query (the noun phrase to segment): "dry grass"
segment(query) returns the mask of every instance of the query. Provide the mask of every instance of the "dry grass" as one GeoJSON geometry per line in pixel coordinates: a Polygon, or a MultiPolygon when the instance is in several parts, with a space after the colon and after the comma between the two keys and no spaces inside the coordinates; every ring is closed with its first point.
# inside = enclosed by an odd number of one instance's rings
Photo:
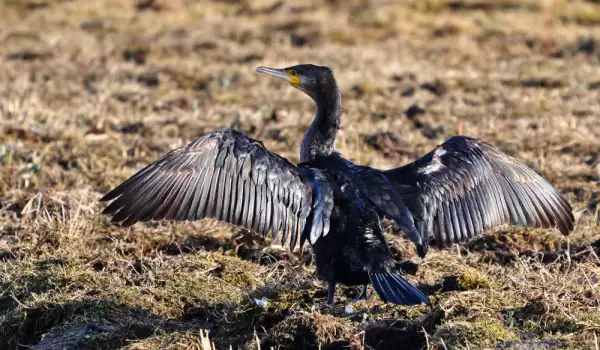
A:
{"type": "MultiPolygon", "coordinates": [[[[115,1],[4,0],[0,2],[0,307],[0,347],[172,349],[207,347],[205,328],[217,348],[392,348],[400,344],[413,348],[597,348],[600,329],[599,213],[600,138],[600,39],[597,35],[599,5],[597,1],[335,1],[323,2],[233,1],[115,1]],[[308,98],[282,83],[252,73],[257,65],[286,66],[301,62],[331,65],[342,88],[345,114],[339,148],[347,157],[375,167],[388,168],[405,164],[458,132],[491,142],[536,169],[567,195],[579,218],[576,230],[568,239],[553,231],[513,228],[499,229],[458,250],[432,251],[409,279],[433,297],[435,308],[387,306],[375,298],[351,304],[352,314],[344,311],[356,289],[340,288],[336,306],[322,309],[324,286],[314,279],[310,254],[289,254],[261,239],[216,222],[139,224],[127,230],[108,224],[97,198],[141,167],[172,148],[180,146],[220,126],[233,126],[263,141],[272,150],[297,162],[301,134],[312,119],[313,107],[308,98]]],[[[401,238],[393,238],[391,244],[399,260],[417,260],[413,246],[401,238]]]]}

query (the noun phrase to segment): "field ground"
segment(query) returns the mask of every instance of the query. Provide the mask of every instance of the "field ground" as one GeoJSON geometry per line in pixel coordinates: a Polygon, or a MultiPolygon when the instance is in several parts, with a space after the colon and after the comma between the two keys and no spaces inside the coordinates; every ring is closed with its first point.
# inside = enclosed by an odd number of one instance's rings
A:
{"type": "Polygon", "coordinates": [[[296,1],[117,1],[1,0],[0,15],[0,349],[104,348],[108,349],[201,348],[201,330],[208,330],[216,348],[292,348],[408,348],[598,349],[600,333],[600,211],[600,3],[590,0],[518,0],[296,1]],[[307,97],[284,83],[253,73],[257,65],[283,67],[302,62],[332,66],[344,95],[343,133],[337,147],[353,161],[388,169],[413,160],[458,132],[488,141],[537,170],[565,194],[573,206],[579,223],[570,237],[563,237],[556,231],[502,227],[461,248],[432,252],[420,262],[411,243],[390,234],[390,243],[409,279],[433,298],[434,308],[385,305],[376,297],[355,304],[348,301],[359,292],[356,288],[339,288],[336,305],[323,309],[324,285],[314,278],[310,253],[292,254],[248,233],[214,222],[138,224],[128,230],[112,225],[101,213],[100,196],[166,151],[182,145],[221,126],[232,126],[264,142],[268,148],[296,162],[302,133],[312,119],[314,107],[307,97]]]}

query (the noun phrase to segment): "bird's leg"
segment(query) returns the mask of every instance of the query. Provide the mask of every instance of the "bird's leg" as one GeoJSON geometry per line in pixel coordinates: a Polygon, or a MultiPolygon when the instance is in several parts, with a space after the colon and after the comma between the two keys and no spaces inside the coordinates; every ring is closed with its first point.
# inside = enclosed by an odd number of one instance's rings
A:
{"type": "Polygon", "coordinates": [[[360,294],[354,299],[352,300],[356,302],[364,299],[366,300],[368,296],[367,293],[367,284],[364,284],[362,287],[360,294]]]}
{"type": "Polygon", "coordinates": [[[332,305],[334,301],[334,299],[336,284],[335,282],[328,282],[327,300],[326,303],[328,305],[332,305]]]}

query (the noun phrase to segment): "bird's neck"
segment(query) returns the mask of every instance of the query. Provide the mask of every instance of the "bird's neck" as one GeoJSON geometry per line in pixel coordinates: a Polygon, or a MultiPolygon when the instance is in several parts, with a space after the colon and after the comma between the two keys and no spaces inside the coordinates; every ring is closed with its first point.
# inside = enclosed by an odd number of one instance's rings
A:
{"type": "Polygon", "coordinates": [[[305,162],[317,159],[317,158],[331,155],[335,150],[335,141],[340,125],[342,111],[341,94],[336,85],[334,91],[330,91],[326,96],[319,99],[315,98],[317,108],[315,117],[312,123],[306,132],[301,145],[301,162],[305,162]]]}

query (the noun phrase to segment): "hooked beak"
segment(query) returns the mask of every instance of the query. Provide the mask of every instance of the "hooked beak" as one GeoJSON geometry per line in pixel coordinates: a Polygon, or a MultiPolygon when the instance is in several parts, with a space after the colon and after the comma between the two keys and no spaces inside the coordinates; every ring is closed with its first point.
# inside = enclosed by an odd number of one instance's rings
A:
{"type": "Polygon", "coordinates": [[[256,68],[256,72],[265,74],[273,76],[279,78],[288,82],[294,86],[298,87],[300,84],[300,79],[296,76],[290,74],[288,70],[282,69],[271,68],[260,66],[256,68]]]}
{"type": "Polygon", "coordinates": [[[270,68],[262,66],[259,66],[256,70],[257,73],[262,73],[276,77],[282,79],[291,83],[291,77],[282,69],[270,68]]]}

